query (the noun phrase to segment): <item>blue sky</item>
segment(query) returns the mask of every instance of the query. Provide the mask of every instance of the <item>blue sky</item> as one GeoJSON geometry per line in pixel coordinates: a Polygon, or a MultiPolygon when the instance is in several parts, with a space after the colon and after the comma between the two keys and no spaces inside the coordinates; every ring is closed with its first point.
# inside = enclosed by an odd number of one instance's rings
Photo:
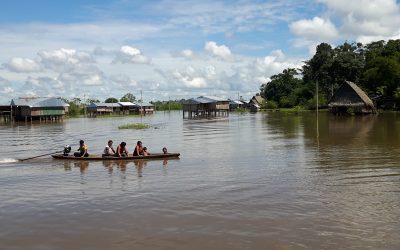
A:
{"type": "Polygon", "coordinates": [[[260,85],[269,81],[270,77],[289,67],[301,67],[303,61],[312,57],[317,43],[326,42],[334,46],[347,41],[356,41],[367,43],[375,40],[400,39],[400,14],[398,0],[359,0],[251,1],[186,0],[134,1],[123,0],[115,1],[61,1],[39,0],[35,1],[3,0],[0,4],[0,103],[4,104],[13,98],[24,96],[60,96],[70,99],[76,97],[104,100],[109,97],[120,97],[129,91],[137,96],[143,91],[144,101],[188,98],[200,95],[216,95],[234,99],[238,93],[247,99],[258,92],[260,85]]]}

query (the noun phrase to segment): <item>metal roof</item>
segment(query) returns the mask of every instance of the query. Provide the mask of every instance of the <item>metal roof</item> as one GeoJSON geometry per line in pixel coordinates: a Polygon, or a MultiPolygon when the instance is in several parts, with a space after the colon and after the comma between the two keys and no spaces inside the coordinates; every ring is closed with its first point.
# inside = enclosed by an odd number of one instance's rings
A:
{"type": "Polygon", "coordinates": [[[39,107],[65,107],[69,106],[69,105],[59,98],[45,98],[47,99],[41,98],[19,98],[17,99],[12,99],[11,104],[13,106],[20,106],[39,107]]]}
{"type": "Polygon", "coordinates": [[[91,103],[91,104],[87,106],[89,107],[120,107],[121,105],[117,103],[91,103]]]}
{"type": "Polygon", "coordinates": [[[212,103],[224,101],[224,102],[228,102],[228,100],[220,97],[212,96],[200,96],[198,97],[189,99],[184,103],[203,104],[212,103]]]}
{"type": "Polygon", "coordinates": [[[120,104],[122,106],[135,106],[137,105],[131,102],[118,102],[118,104],[120,104]]]}
{"type": "Polygon", "coordinates": [[[150,107],[155,106],[153,104],[149,103],[143,103],[139,104],[141,103],[137,104],[140,106],[145,106],[150,107]]]}
{"type": "Polygon", "coordinates": [[[225,98],[224,98],[216,96],[201,96],[201,97],[215,101],[229,101],[225,98]]]}
{"type": "Polygon", "coordinates": [[[236,100],[232,100],[231,99],[230,104],[240,105],[245,104],[241,101],[236,100]]]}

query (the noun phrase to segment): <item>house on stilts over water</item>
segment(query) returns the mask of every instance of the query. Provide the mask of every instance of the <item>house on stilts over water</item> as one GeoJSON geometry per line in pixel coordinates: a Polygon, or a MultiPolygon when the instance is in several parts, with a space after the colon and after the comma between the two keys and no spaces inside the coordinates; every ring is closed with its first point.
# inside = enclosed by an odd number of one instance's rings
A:
{"type": "Polygon", "coordinates": [[[341,114],[352,114],[350,113],[359,114],[376,114],[377,112],[375,107],[372,101],[363,90],[362,90],[354,83],[349,81],[345,81],[334,94],[330,100],[328,104],[330,111],[334,114],[340,115],[341,114]]]}

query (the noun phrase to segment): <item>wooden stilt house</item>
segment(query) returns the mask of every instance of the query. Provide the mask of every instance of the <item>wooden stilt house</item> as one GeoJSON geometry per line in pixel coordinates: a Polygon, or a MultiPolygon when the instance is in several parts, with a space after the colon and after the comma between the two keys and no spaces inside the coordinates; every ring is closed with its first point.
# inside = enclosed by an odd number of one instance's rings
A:
{"type": "Polygon", "coordinates": [[[192,98],[183,102],[183,117],[184,119],[186,114],[190,118],[206,117],[215,116],[229,116],[229,100],[223,98],[212,96],[201,96],[196,98],[192,98]]]}
{"type": "Polygon", "coordinates": [[[58,98],[42,98],[31,97],[27,98],[23,98],[13,99],[10,105],[12,109],[12,114],[16,120],[22,120],[29,121],[35,120],[46,121],[48,120],[53,121],[58,120],[62,120],[68,109],[69,105],[62,100],[58,98]]]}

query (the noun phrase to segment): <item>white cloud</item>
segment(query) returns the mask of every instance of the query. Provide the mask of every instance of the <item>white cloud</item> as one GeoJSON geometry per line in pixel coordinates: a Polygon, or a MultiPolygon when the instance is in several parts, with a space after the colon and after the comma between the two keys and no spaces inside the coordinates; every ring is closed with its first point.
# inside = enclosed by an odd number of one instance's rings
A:
{"type": "Polygon", "coordinates": [[[60,71],[71,70],[75,67],[81,64],[93,63],[94,61],[90,54],[85,52],[78,51],[74,49],[68,49],[62,48],[58,50],[48,51],[41,51],[37,53],[40,59],[41,64],[47,69],[49,69],[58,72],[60,71]]]}
{"type": "Polygon", "coordinates": [[[217,45],[216,42],[210,41],[208,43],[207,41],[204,47],[206,51],[217,58],[228,61],[233,59],[232,56],[232,54],[230,50],[227,46],[223,45],[217,45]]]}
{"type": "Polygon", "coordinates": [[[372,41],[380,40],[397,39],[400,35],[400,11],[399,4],[394,0],[357,0],[353,1],[343,0],[317,0],[321,3],[326,5],[327,9],[323,14],[324,18],[318,17],[311,19],[304,19],[294,22],[289,25],[291,32],[298,37],[294,40],[294,45],[298,47],[309,47],[310,51],[314,51],[315,46],[321,42],[335,42],[341,40],[352,40],[364,43],[368,43],[372,41]],[[334,19],[335,25],[330,21],[334,19]]]}
{"type": "Polygon", "coordinates": [[[205,92],[206,94],[223,92],[227,95],[239,92],[244,95],[244,93],[252,93],[252,96],[259,91],[260,85],[269,81],[272,75],[280,73],[287,68],[299,68],[302,64],[302,59],[295,59],[287,58],[283,51],[279,50],[275,50],[268,55],[262,58],[243,58],[241,62],[229,63],[216,61],[212,64],[208,61],[203,61],[203,67],[200,63],[196,66],[192,65],[180,69],[176,69],[169,71],[164,71],[158,68],[157,72],[163,77],[164,82],[175,83],[165,86],[166,89],[177,89],[188,90],[193,93],[205,92]],[[225,64],[230,65],[230,67],[224,67],[225,64]]]}
{"type": "Polygon", "coordinates": [[[193,51],[189,49],[184,49],[186,50],[183,50],[179,52],[175,52],[170,54],[175,57],[180,57],[190,60],[195,59],[197,57],[193,51]]]}
{"type": "Polygon", "coordinates": [[[319,1],[327,5],[330,15],[339,19],[341,23],[340,30],[344,37],[353,37],[353,39],[358,40],[362,37],[366,40],[372,41],[374,37],[381,37],[385,40],[400,35],[400,29],[399,25],[400,21],[400,9],[398,3],[394,0],[360,0],[356,1],[334,0],[321,0],[319,1]],[[371,37],[371,40],[366,38],[371,37]]]}
{"type": "Polygon", "coordinates": [[[303,37],[310,40],[325,41],[330,41],[335,39],[339,36],[336,28],[334,24],[328,19],[323,19],[319,17],[315,17],[310,20],[305,19],[294,22],[289,25],[290,29],[295,35],[303,37]]]}
{"type": "Polygon", "coordinates": [[[188,88],[206,88],[208,84],[207,85],[207,80],[202,76],[201,72],[197,72],[192,66],[188,66],[184,71],[175,70],[172,74],[173,78],[185,87],[188,88]]]}
{"type": "Polygon", "coordinates": [[[149,64],[151,60],[142,54],[140,50],[136,48],[129,46],[126,45],[121,47],[119,52],[117,53],[115,58],[112,63],[124,63],[143,64],[149,64]]]}
{"type": "Polygon", "coordinates": [[[72,70],[63,72],[59,75],[58,80],[64,83],[66,83],[77,86],[78,90],[80,87],[87,86],[94,86],[103,85],[107,83],[103,72],[95,65],[87,65],[83,64],[75,67],[72,70]]]}
{"type": "MultiPolygon", "coordinates": [[[[46,82],[47,77],[40,77],[36,78],[32,77],[28,77],[22,86],[22,87],[17,90],[17,94],[20,96],[40,96],[44,97],[46,96],[50,96],[50,92],[52,88],[51,84],[47,84],[47,80],[46,82]]],[[[55,91],[59,90],[59,88],[54,88],[55,91]]]]}
{"type": "Polygon", "coordinates": [[[110,75],[109,77],[109,81],[111,84],[114,83],[118,85],[118,86],[122,88],[127,87],[129,86],[134,87],[138,85],[136,81],[131,79],[130,77],[124,74],[117,74],[115,75],[110,75]]]}
{"type": "Polygon", "coordinates": [[[270,26],[278,22],[290,20],[294,17],[298,15],[296,8],[303,5],[307,5],[306,1],[299,3],[299,2],[287,0],[267,2],[259,1],[254,2],[248,1],[238,1],[228,2],[208,0],[200,1],[193,0],[182,1],[165,0],[147,7],[155,11],[160,15],[170,15],[174,17],[170,19],[168,24],[181,28],[191,28],[207,34],[223,33],[232,36],[237,32],[242,32],[263,31],[268,30],[270,26]]]}
{"type": "Polygon", "coordinates": [[[40,66],[38,63],[31,59],[27,58],[13,57],[8,62],[3,64],[4,65],[2,66],[11,71],[19,73],[23,73],[36,72],[41,70],[40,66]]]}
{"type": "Polygon", "coordinates": [[[0,93],[8,95],[14,93],[14,89],[10,87],[4,87],[3,90],[0,91],[0,93]]]}

